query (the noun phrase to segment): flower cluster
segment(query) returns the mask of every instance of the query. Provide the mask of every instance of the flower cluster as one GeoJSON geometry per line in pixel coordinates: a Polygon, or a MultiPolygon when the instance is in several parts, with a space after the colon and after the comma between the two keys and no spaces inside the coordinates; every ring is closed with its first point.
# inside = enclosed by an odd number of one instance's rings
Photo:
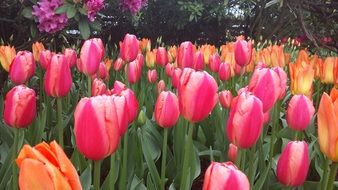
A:
{"type": "Polygon", "coordinates": [[[122,0],[120,6],[121,4],[121,8],[125,11],[129,11],[133,14],[135,14],[139,11],[140,11],[141,8],[147,5],[147,0],[122,0]]]}
{"type": "Polygon", "coordinates": [[[62,0],[39,0],[38,5],[34,5],[32,14],[36,17],[39,23],[38,26],[40,32],[54,33],[61,30],[67,25],[68,19],[65,13],[60,14],[56,14],[55,11],[58,7],[62,6],[63,2],[62,0]]]}
{"type": "Polygon", "coordinates": [[[85,5],[87,9],[87,14],[88,18],[90,21],[94,21],[95,20],[95,16],[104,6],[104,0],[86,0],[85,3],[85,5]]]}

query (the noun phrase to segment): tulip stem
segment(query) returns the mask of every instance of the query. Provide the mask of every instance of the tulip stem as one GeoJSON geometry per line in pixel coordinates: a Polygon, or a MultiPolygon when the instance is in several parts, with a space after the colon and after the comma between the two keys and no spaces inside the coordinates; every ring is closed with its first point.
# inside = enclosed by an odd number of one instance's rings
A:
{"type": "Polygon", "coordinates": [[[122,162],[121,179],[119,185],[120,188],[118,189],[126,189],[127,166],[128,154],[128,131],[127,131],[124,136],[123,143],[123,151],[122,162]]]}
{"type": "Polygon", "coordinates": [[[87,76],[87,86],[88,90],[87,88],[88,92],[87,96],[90,97],[91,97],[91,93],[92,85],[91,76],[87,76]]]}
{"type": "Polygon", "coordinates": [[[161,171],[161,190],[164,190],[165,188],[165,181],[166,183],[165,176],[166,165],[167,149],[168,132],[168,128],[164,128],[164,133],[163,146],[162,150],[163,152],[162,156],[161,171]]]}
{"type": "Polygon", "coordinates": [[[111,157],[111,164],[110,169],[111,175],[109,176],[111,176],[109,180],[109,189],[111,190],[115,190],[115,181],[116,167],[115,158],[115,154],[112,154],[111,157]]]}
{"type": "Polygon", "coordinates": [[[255,156],[256,146],[253,146],[250,150],[249,155],[250,159],[249,160],[249,180],[251,188],[252,189],[254,184],[255,176],[254,166],[255,156]]]}
{"type": "Polygon", "coordinates": [[[329,170],[328,172],[329,168],[329,160],[327,159],[325,159],[324,163],[323,172],[323,176],[321,180],[321,187],[318,189],[325,189],[327,188],[328,176],[329,170]]]}
{"type": "Polygon", "coordinates": [[[276,136],[276,132],[279,118],[280,110],[279,112],[280,108],[280,102],[278,101],[275,106],[273,110],[273,117],[271,129],[270,146],[269,158],[269,162],[271,162],[273,157],[274,149],[275,141],[274,143],[276,136]]]}
{"type": "Polygon", "coordinates": [[[64,147],[63,138],[63,129],[62,112],[62,99],[60,98],[58,98],[56,99],[57,103],[57,125],[58,137],[58,141],[59,145],[63,148],[64,147]]]}
{"type": "Polygon", "coordinates": [[[329,176],[327,186],[328,184],[327,189],[328,190],[332,190],[333,188],[334,183],[338,167],[338,163],[334,162],[331,165],[330,175],[329,176]]]}
{"type": "Polygon", "coordinates": [[[99,160],[93,161],[94,163],[94,190],[99,190],[100,188],[100,177],[101,161],[99,160]]]}
{"type": "Polygon", "coordinates": [[[17,190],[18,188],[18,183],[17,168],[15,160],[16,160],[18,149],[19,139],[19,135],[20,129],[13,127],[14,133],[14,139],[13,146],[12,159],[13,163],[12,164],[12,178],[13,176],[12,184],[12,188],[13,190],[17,190]]]}
{"type": "Polygon", "coordinates": [[[184,158],[183,163],[183,167],[181,181],[180,189],[183,190],[189,189],[190,184],[186,184],[188,183],[187,178],[189,173],[190,176],[192,174],[188,171],[189,169],[190,157],[192,153],[192,142],[193,128],[194,124],[193,123],[190,123],[189,127],[188,125],[188,137],[185,145],[184,158]]]}

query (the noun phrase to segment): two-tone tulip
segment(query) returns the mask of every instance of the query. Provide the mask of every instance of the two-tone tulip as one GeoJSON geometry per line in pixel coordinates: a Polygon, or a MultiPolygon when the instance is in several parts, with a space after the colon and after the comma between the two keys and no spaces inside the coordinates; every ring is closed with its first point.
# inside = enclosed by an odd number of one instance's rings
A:
{"type": "Polygon", "coordinates": [[[22,84],[29,80],[35,73],[36,65],[32,53],[27,51],[19,51],[13,60],[10,66],[9,72],[9,76],[12,82],[17,85],[22,84]]]}

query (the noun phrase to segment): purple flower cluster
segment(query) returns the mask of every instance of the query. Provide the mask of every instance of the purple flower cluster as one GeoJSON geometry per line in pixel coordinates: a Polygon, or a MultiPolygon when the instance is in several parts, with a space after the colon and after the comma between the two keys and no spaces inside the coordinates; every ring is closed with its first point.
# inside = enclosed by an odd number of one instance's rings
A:
{"type": "Polygon", "coordinates": [[[137,13],[141,8],[147,5],[147,0],[121,0],[121,3],[120,4],[123,10],[125,11],[129,11],[133,14],[137,13]]]}
{"type": "Polygon", "coordinates": [[[58,7],[62,6],[63,2],[63,0],[41,0],[37,3],[38,5],[33,5],[33,10],[32,14],[37,18],[39,24],[38,25],[39,31],[41,32],[54,33],[61,30],[67,25],[68,19],[65,13],[60,14],[56,14],[55,11],[58,7]]]}
{"type": "Polygon", "coordinates": [[[87,16],[90,21],[94,21],[95,20],[95,16],[97,13],[98,12],[104,7],[104,0],[86,0],[85,3],[85,5],[87,9],[87,16]]]}

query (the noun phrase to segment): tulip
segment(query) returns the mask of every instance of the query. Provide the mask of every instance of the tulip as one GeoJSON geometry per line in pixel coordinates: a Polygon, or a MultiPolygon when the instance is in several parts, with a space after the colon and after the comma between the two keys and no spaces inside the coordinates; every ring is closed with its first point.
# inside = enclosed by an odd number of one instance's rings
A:
{"type": "Polygon", "coordinates": [[[104,55],[104,47],[102,42],[101,39],[97,38],[93,38],[85,41],[81,49],[80,56],[81,63],[78,66],[79,71],[80,71],[87,75],[92,75],[96,73],[99,68],[99,65],[104,55]]]}
{"type": "Polygon", "coordinates": [[[163,47],[159,47],[156,52],[156,63],[162,66],[165,66],[168,62],[168,55],[166,49],[163,47]]]}
{"type": "Polygon", "coordinates": [[[194,52],[193,45],[190,41],[186,41],[186,42],[181,43],[180,48],[179,46],[177,61],[178,66],[182,69],[186,67],[192,67],[193,65],[193,58],[194,52]]]}
{"type": "Polygon", "coordinates": [[[176,70],[175,68],[172,74],[172,84],[173,88],[177,88],[178,87],[180,78],[182,74],[182,70],[180,68],[176,68],[176,70]]]}
{"type": "Polygon", "coordinates": [[[61,54],[57,54],[52,57],[52,58],[51,62],[47,69],[44,80],[44,87],[46,92],[48,96],[58,97],[62,97],[67,95],[69,92],[72,86],[72,81],[71,72],[65,56],[61,54]]]}
{"type": "Polygon", "coordinates": [[[149,68],[153,68],[155,65],[155,56],[156,54],[154,52],[150,51],[149,50],[146,54],[146,66],[149,68]]]}
{"type": "Polygon", "coordinates": [[[3,68],[8,72],[11,64],[16,55],[16,51],[14,47],[8,46],[0,46],[0,62],[3,68]]]}
{"type": "Polygon", "coordinates": [[[219,102],[221,103],[222,107],[226,109],[229,108],[230,108],[233,97],[230,91],[228,90],[223,90],[225,91],[221,91],[219,94],[219,102]]]}
{"type": "Polygon", "coordinates": [[[219,67],[218,74],[220,80],[222,81],[226,81],[230,79],[231,75],[231,65],[229,63],[223,62],[222,62],[219,67]]]}
{"type": "Polygon", "coordinates": [[[151,41],[148,39],[144,38],[143,37],[139,43],[139,47],[143,54],[144,53],[150,51],[151,47],[151,41]]]}
{"type": "Polygon", "coordinates": [[[124,38],[123,42],[120,42],[120,57],[126,62],[130,62],[135,60],[138,54],[139,44],[139,43],[135,35],[130,34],[126,34],[124,38]]]}
{"type": "Polygon", "coordinates": [[[324,92],[321,98],[320,102],[317,116],[318,126],[318,139],[320,147],[320,150],[331,160],[335,162],[338,162],[338,145],[337,141],[338,137],[338,99],[334,99],[324,92]]]}
{"type": "Polygon", "coordinates": [[[216,82],[214,78],[205,71],[195,71],[189,68],[185,68],[182,73],[179,84],[178,89],[178,93],[180,108],[180,110],[184,118],[193,123],[201,121],[206,117],[207,117],[214,107],[218,100],[217,91],[218,87],[216,82]]]}
{"type": "Polygon", "coordinates": [[[168,59],[169,63],[174,63],[176,59],[177,55],[178,52],[176,51],[178,51],[176,46],[171,46],[168,51],[168,59]]]}
{"type": "Polygon", "coordinates": [[[250,188],[250,184],[248,179],[246,175],[241,171],[231,162],[220,163],[216,162],[212,162],[208,168],[207,169],[204,177],[203,190],[249,190],[250,188]]]}
{"type": "Polygon", "coordinates": [[[279,182],[286,186],[296,187],[302,185],[306,179],[310,163],[309,158],[308,148],[308,144],[304,141],[290,141],[283,150],[279,159],[277,163],[277,167],[276,171],[277,177],[279,182]]]}
{"type": "Polygon", "coordinates": [[[44,46],[43,44],[39,42],[36,42],[32,44],[32,48],[33,56],[35,61],[39,61],[40,57],[40,53],[45,50],[44,46]]]}
{"type": "Polygon", "coordinates": [[[204,58],[202,52],[198,51],[196,53],[195,51],[193,62],[193,68],[196,70],[204,70],[204,58]]]}
{"type": "Polygon", "coordinates": [[[160,94],[161,92],[166,90],[166,86],[164,80],[160,80],[157,85],[157,93],[160,94]]]}
{"type": "Polygon", "coordinates": [[[122,58],[118,57],[115,61],[113,67],[115,71],[117,71],[121,70],[123,65],[123,61],[122,58]]]}
{"type": "Polygon", "coordinates": [[[139,54],[139,57],[141,58],[138,58],[131,62],[126,65],[127,67],[127,74],[128,82],[131,84],[133,84],[137,82],[140,78],[142,74],[142,67],[144,59],[142,54],[139,54]]]}
{"type": "Polygon", "coordinates": [[[217,73],[219,71],[219,67],[221,62],[219,55],[216,53],[212,55],[211,54],[209,61],[209,67],[211,71],[217,73]]]}
{"type": "Polygon", "coordinates": [[[333,87],[330,93],[330,96],[333,102],[335,102],[336,99],[338,99],[338,88],[334,87],[333,87]]]}
{"type": "Polygon", "coordinates": [[[157,79],[157,73],[155,69],[151,70],[148,70],[147,74],[148,82],[151,83],[155,83],[157,79]]]}
{"type": "Polygon", "coordinates": [[[97,96],[89,98],[82,98],[76,107],[74,114],[74,130],[76,142],[77,147],[80,152],[88,158],[92,160],[101,160],[113,153],[117,149],[120,139],[120,128],[126,128],[128,119],[127,115],[118,108],[124,106],[119,106],[115,100],[115,97],[103,95],[104,96],[97,96]]]}
{"type": "Polygon", "coordinates": [[[107,79],[108,73],[107,68],[106,70],[106,65],[103,63],[105,62],[101,62],[99,66],[99,68],[97,72],[97,76],[96,74],[97,77],[102,79],[105,80],[107,79]]]}
{"type": "Polygon", "coordinates": [[[271,69],[276,72],[280,79],[280,94],[278,98],[279,100],[283,99],[286,93],[287,84],[288,76],[287,78],[287,73],[280,67],[275,67],[271,69]]]}
{"type": "Polygon", "coordinates": [[[262,102],[255,96],[249,92],[243,92],[234,98],[232,102],[230,111],[229,118],[226,125],[226,133],[230,142],[241,148],[249,148],[253,146],[257,141],[262,131],[263,127],[263,121],[264,115],[262,102]]]}
{"type": "Polygon", "coordinates": [[[304,130],[308,127],[315,112],[315,109],[312,102],[309,98],[304,95],[294,95],[291,99],[288,105],[286,117],[286,121],[291,129],[299,131],[304,130]]]}
{"type": "Polygon", "coordinates": [[[31,52],[25,51],[19,51],[13,60],[10,66],[9,72],[9,76],[13,83],[15,83],[17,85],[22,84],[29,80],[35,73],[36,66],[34,60],[33,55],[31,52]]]}
{"type": "Polygon", "coordinates": [[[320,76],[321,82],[326,83],[334,83],[334,71],[335,59],[337,59],[338,58],[331,57],[327,57],[322,65],[322,67],[320,69],[320,76]]]}
{"type": "Polygon", "coordinates": [[[267,124],[269,122],[270,118],[270,112],[268,111],[264,113],[263,120],[263,125],[267,124]]]}
{"type": "Polygon", "coordinates": [[[29,145],[24,145],[19,154],[16,162],[20,170],[19,175],[19,186],[21,190],[32,190],[30,189],[39,190],[55,189],[58,190],[64,189],[75,190],[80,190],[82,189],[79,177],[75,168],[62,149],[55,141],[54,141],[49,144],[43,142],[33,147],[29,145]]]}
{"type": "Polygon", "coordinates": [[[18,85],[20,86],[16,86],[9,91],[6,95],[4,105],[3,118],[5,123],[11,127],[24,128],[28,126],[32,123],[35,118],[36,114],[36,96],[35,91],[23,85],[18,85]]]}
{"type": "Polygon", "coordinates": [[[252,46],[251,41],[248,42],[242,39],[237,39],[236,43],[235,44],[235,57],[236,63],[242,67],[246,65],[250,62],[252,54],[252,46]]]}
{"type": "Polygon", "coordinates": [[[74,65],[75,66],[77,58],[77,55],[75,50],[70,48],[66,48],[64,51],[64,54],[66,58],[68,64],[71,69],[74,65]]]}
{"type": "Polygon", "coordinates": [[[52,57],[55,54],[49,50],[43,50],[40,54],[40,65],[44,70],[48,70],[47,69],[50,64],[52,57]]]}
{"type": "Polygon", "coordinates": [[[263,69],[257,69],[255,70],[251,79],[249,83],[248,90],[251,92],[262,101],[263,105],[263,111],[265,112],[271,109],[274,105],[277,100],[280,96],[281,92],[281,84],[280,79],[276,72],[270,69],[266,68],[261,68],[263,69]]]}
{"type": "Polygon", "coordinates": [[[202,45],[200,49],[201,53],[202,51],[203,57],[204,64],[208,64],[209,62],[210,56],[216,52],[216,48],[215,46],[206,44],[207,45],[202,45]]]}
{"type": "Polygon", "coordinates": [[[168,78],[172,77],[172,76],[174,69],[175,69],[173,64],[168,63],[167,65],[166,63],[165,70],[167,77],[170,77],[168,78]]]}
{"type": "Polygon", "coordinates": [[[92,96],[95,96],[107,94],[107,88],[105,83],[100,79],[95,78],[92,83],[92,96]]]}
{"type": "Polygon", "coordinates": [[[178,119],[180,114],[178,100],[177,96],[173,93],[169,91],[162,91],[159,95],[157,99],[155,104],[154,117],[157,124],[161,127],[165,128],[169,128],[175,125],[178,119]]]}
{"type": "Polygon", "coordinates": [[[228,154],[228,158],[231,162],[235,162],[236,161],[238,149],[237,146],[231,143],[229,145],[228,154]]]}

